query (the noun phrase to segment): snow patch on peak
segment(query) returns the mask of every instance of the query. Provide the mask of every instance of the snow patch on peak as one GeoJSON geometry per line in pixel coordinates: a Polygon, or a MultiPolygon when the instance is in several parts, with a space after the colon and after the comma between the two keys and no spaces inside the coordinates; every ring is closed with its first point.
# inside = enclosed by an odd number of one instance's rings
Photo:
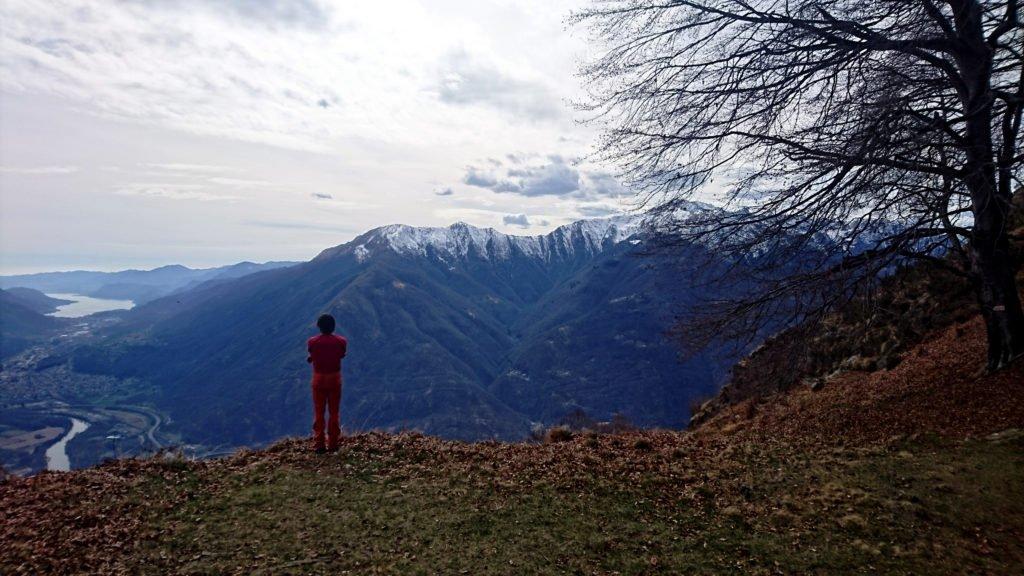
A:
{"type": "Polygon", "coordinates": [[[549,236],[563,235],[580,238],[595,248],[602,248],[606,243],[615,244],[623,241],[637,233],[641,224],[640,218],[632,216],[614,216],[605,218],[582,220],[556,228],[549,236]]]}
{"type": "Polygon", "coordinates": [[[412,254],[427,257],[436,257],[446,261],[471,257],[496,260],[505,260],[516,254],[549,260],[555,256],[570,257],[579,251],[594,254],[631,237],[640,230],[640,218],[628,216],[613,217],[578,221],[557,228],[547,235],[521,236],[505,234],[490,228],[479,228],[460,221],[447,227],[416,227],[400,224],[387,225],[367,232],[352,243],[327,250],[321,255],[325,257],[351,251],[359,262],[364,262],[380,249],[389,249],[401,254],[412,254]]]}
{"type": "Polygon", "coordinates": [[[358,262],[362,263],[366,261],[370,257],[370,253],[364,244],[359,244],[352,250],[358,262]]]}
{"type": "Polygon", "coordinates": [[[438,255],[446,256],[465,257],[471,254],[487,256],[497,253],[506,253],[509,248],[509,237],[491,228],[481,229],[462,222],[458,222],[446,228],[436,227],[415,227],[404,225],[390,225],[377,229],[375,236],[385,241],[389,247],[400,253],[426,255],[432,252],[438,255]]]}

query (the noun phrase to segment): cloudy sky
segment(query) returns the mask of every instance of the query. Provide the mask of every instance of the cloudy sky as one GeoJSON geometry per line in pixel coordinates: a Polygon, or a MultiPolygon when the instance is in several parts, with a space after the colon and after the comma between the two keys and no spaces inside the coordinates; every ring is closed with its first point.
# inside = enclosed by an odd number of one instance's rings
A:
{"type": "Polygon", "coordinates": [[[0,272],[148,267],[172,263],[206,267],[244,260],[304,259],[382,224],[446,225],[459,220],[512,233],[537,234],[574,219],[606,215],[628,207],[629,197],[606,168],[584,160],[595,140],[594,128],[581,125],[570,103],[582,95],[575,69],[588,50],[582,31],[566,29],[565,18],[583,0],[400,0],[378,1],[262,0],[2,0],[0,8],[0,272]]]}

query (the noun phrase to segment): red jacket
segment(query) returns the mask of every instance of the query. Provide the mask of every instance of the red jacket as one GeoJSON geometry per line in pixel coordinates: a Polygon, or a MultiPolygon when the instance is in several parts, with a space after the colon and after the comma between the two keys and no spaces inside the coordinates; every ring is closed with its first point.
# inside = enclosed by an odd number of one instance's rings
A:
{"type": "Polygon", "coordinates": [[[345,357],[347,350],[347,340],[343,337],[332,334],[321,334],[310,338],[307,342],[307,347],[309,354],[307,361],[313,365],[314,373],[324,374],[341,373],[341,359],[345,357]]]}

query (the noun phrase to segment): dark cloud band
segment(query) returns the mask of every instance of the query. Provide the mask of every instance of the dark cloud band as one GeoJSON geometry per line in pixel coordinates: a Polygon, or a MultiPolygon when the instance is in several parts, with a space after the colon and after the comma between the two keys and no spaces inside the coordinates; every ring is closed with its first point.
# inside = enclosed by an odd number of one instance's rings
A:
{"type": "Polygon", "coordinates": [[[595,170],[580,170],[574,165],[572,160],[558,155],[550,155],[545,157],[508,154],[506,163],[489,158],[483,166],[468,166],[462,182],[471,186],[487,189],[497,193],[515,194],[530,197],[548,196],[569,197],[592,200],[622,196],[627,192],[614,176],[606,172],[595,170]]]}

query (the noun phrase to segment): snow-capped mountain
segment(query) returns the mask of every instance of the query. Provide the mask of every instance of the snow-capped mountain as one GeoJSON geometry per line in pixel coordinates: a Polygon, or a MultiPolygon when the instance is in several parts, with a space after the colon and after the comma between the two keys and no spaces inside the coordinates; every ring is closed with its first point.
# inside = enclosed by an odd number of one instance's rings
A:
{"type": "Polygon", "coordinates": [[[652,259],[637,257],[643,237],[638,219],[622,217],[573,222],[540,236],[514,236],[461,223],[442,228],[383,226],[324,252],[308,263],[197,289],[135,309],[108,342],[76,351],[73,362],[80,369],[117,376],[145,376],[153,404],[169,411],[189,441],[249,443],[307,431],[308,372],[303,345],[318,314],[331,312],[350,343],[350,356],[345,361],[346,394],[342,411],[345,426],[357,429],[406,427],[455,438],[522,438],[536,422],[553,423],[577,408],[603,421],[620,412],[639,424],[677,426],[686,421],[688,400],[711,391],[720,375],[720,364],[704,355],[679,362],[677,346],[664,337],[680,301],[694,298],[678,280],[676,267],[651,265],[652,259]],[[241,404],[258,416],[244,422],[226,417],[241,404]],[[142,368],[161,365],[158,374],[142,368]]]}
{"type": "Polygon", "coordinates": [[[609,218],[581,220],[557,228],[546,235],[522,236],[505,234],[490,228],[479,228],[460,221],[447,227],[416,227],[399,224],[389,225],[374,229],[345,244],[325,250],[316,259],[330,258],[352,252],[361,262],[381,250],[389,250],[399,254],[433,257],[446,261],[471,257],[496,260],[506,260],[517,255],[535,257],[547,262],[557,258],[590,257],[640,232],[640,218],[631,216],[616,216],[609,218]]]}
{"type": "MultiPolygon", "coordinates": [[[[199,286],[133,309],[108,335],[69,353],[77,371],[129,379],[140,384],[140,399],[169,412],[186,442],[249,444],[307,432],[308,374],[304,344],[319,313],[330,312],[351,344],[345,364],[344,425],[350,429],[415,429],[452,438],[523,438],[535,423],[552,424],[578,408],[601,421],[619,413],[643,425],[679,426],[688,419],[688,402],[713,390],[737,352],[727,344],[680,361],[678,345],[665,337],[678,311],[709,297],[707,286],[687,283],[717,252],[686,244],[665,255],[651,254],[645,243],[648,228],[639,217],[620,217],[577,221],[538,236],[518,236],[460,223],[433,229],[392,224],[371,230],[346,243],[327,249],[307,263],[199,286]],[[239,418],[237,406],[245,406],[247,416],[239,418]]],[[[695,204],[680,208],[687,214],[703,214],[714,208],[695,204]]]]}

